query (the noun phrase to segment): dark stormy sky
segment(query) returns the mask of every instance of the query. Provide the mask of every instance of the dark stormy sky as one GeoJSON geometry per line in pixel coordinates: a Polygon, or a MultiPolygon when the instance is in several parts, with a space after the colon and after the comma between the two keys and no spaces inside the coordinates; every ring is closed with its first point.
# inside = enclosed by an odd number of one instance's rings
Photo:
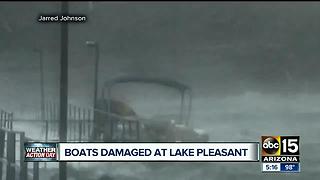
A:
{"type": "MultiPolygon", "coordinates": [[[[71,100],[80,99],[90,100],[92,96],[93,74],[93,56],[84,44],[85,40],[95,40],[99,42],[101,48],[100,84],[106,80],[123,75],[133,76],[164,77],[175,79],[191,86],[198,97],[238,95],[249,91],[272,94],[301,93],[317,93],[320,88],[319,54],[320,40],[319,36],[320,24],[320,4],[316,2],[304,3],[295,3],[257,2],[253,3],[235,2],[231,3],[205,2],[198,3],[192,2],[173,3],[161,2],[148,3],[144,2],[137,3],[119,2],[95,2],[91,4],[87,2],[72,2],[70,9],[71,13],[88,15],[88,22],[81,24],[73,24],[69,26],[70,95],[71,100]]],[[[59,12],[59,3],[39,2],[28,3],[24,2],[1,2],[0,11],[0,28],[1,36],[0,47],[1,75],[0,82],[8,85],[1,90],[9,96],[30,92],[35,92],[39,85],[39,70],[37,54],[31,51],[35,48],[40,48],[44,51],[45,65],[46,95],[55,97],[58,91],[59,65],[59,24],[45,24],[36,22],[38,14],[54,14],[59,12]]]]}
{"type": "MultiPolygon", "coordinates": [[[[69,24],[69,102],[84,107],[92,107],[93,93],[93,55],[85,44],[85,40],[95,40],[100,44],[101,60],[99,68],[99,83],[121,76],[164,77],[183,82],[193,88],[195,97],[193,101],[191,117],[191,126],[206,130],[210,136],[210,141],[233,141],[255,142],[263,135],[301,135],[301,151],[303,168],[301,173],[294,176],[273,176],[274,179],[313,179],[319,176],[319,156],[315,156],[319,151],[320,79],[319,62],[320,52],[320,2],[171,2],[92,2],[72,2],[70,8],[71,13],[87,15],[88,21],[84,24],[69,24]]],[[[41,14],[59,14],[59,2],[47,2],[0,2],[0,108],[15,112],[15,118],[34,119],[33,113],[40,113],[40,87],[39,56],[33,50],[37,48],[43,50],[44,60],[45,97],[46,101],[59,101],[59,63],[60,41],[59,24],[37,23],[37,17],[41,14]]],[[[99,164],[92,169],[92,173],[97,173],[97,177],[106,173],[115,174],[121,177],[125,175],[130,179],[197,179],[271,179],[261,172],[260,165],[243,163],[235,164],[217,163],[201,165],[191,163],[175,165],[171,164],[156,165],[151,168],[143,168],[136,163],[123,165],[116,163],[107,165],[99,164]]],[[[167,114],[176,110],[177,103],[173,101],[171,91],[164,97],[159,95],[162,90],[149,87],[141,91],[137,85],[131,85],[123,90],[125,95],[132,95],[141,100],[133,107],[137,114],[144,116],[159,113],[167,114]],[[144,105],[140,102],[150,98],[151,93],[153,98],[144,105]],[[159,106],[154,106],[156,100],[159,106]]],[[[44,129],[34,124],[14,124],[14,128],[25,132],[30,137],[45,137],[39,133],[44,129]]],[[[86,173],[90,170],[86,163],[86,173]]]]}

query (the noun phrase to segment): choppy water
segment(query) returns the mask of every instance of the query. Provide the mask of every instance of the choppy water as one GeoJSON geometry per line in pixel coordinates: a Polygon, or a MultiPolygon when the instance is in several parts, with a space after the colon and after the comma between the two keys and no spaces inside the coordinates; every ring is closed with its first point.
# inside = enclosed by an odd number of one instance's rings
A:
{"type": "MultiPolygon", "coordinates": [[[[273,105],[267,100],[250,104],[245,103],[241,106],[240,102],[233,100],[222,100],[204,104],[204,100],[196,99],[192,116],[193,118],[193,126],[205,129],[210,135],[211,141],[259,141],[261,135],[299,135],[301,138],[300,144],[301,148],[301,173],[295,174],[269,174],[261,173],[261,163],[69,163],[70,167],[69,175],[76,179],[138,179],[144,180],[149,179],[160,180],[173,179],[171,180],[200,179],[220,179],[224,180],[245,179],[299,179],[312,180],[320,176],[320,157],[318,153],[320,150],[320,142],[318,138],[320,135],[320,115],[309,100],[305,101],[295,99],[296,102],[286,103],[281,102],[273,105]],[[303,106],[297,101],[308,102],[310,103],[303,106]],[[269,103],[268,107],[265,103],[269,103]]],[[[32,124],[24,122],[14,124],[14,129],[26,131],[27,135],[35,138],[44,136],[39,124],[32,124]]],[[[48,172],[44,170],[41,172],[43,177],[55,179],[56,171],[52,169],[48,172]]],[[[49,168],[53,168],[57,167],[57,163],[48,163],[49,168]]]]}

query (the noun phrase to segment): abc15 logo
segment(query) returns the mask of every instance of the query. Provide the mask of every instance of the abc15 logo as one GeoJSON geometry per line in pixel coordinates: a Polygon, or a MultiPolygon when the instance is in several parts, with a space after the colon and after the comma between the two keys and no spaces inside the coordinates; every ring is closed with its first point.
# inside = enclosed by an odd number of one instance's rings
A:
{"type": "Polygon", "coordinates": [[[262,156],[272,156],[291,155],[299,155],[299,136],[263,136],[261,137],[262,149],[262,156]]]}

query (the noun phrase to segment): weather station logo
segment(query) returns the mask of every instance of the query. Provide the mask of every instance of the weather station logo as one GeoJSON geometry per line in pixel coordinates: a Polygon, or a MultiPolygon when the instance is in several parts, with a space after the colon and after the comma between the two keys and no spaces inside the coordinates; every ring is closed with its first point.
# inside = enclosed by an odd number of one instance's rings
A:
{"type": "Polygon", "coordinates": [[[300,172],[300,159],[299,140],[299,136],[261,136],[261,148],[262,172],[300,172]]]}
{"type": "Polygon", "coordinates": [[[26,143],[24,144],[25,154],[25,161],[29,162],[42,161],[57,161],[57,144],[55,143],[26,143]]]}

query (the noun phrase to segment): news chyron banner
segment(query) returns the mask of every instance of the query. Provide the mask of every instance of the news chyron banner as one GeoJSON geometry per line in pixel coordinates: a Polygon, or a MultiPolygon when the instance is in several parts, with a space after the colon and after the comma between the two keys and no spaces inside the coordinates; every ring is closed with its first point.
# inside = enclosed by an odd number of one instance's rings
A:
{"type": "Polygon", "coordinates": [[[25,161],[37,161],[50,162],[68,161],[72,162],[93,161],[97,162],[101,161],[124,162],[150,161],[165,162],[179,162],[183,161],[206,162],[259,162],[259,142],[213,142],[199,143],[177,142],[175,143],[25,143],[25,161]]]}
{"type": "Polygon", "coordinates": [[[281,172],[294,172],[292,173],[300,172],[300,157],[299,136],[261,136],[261,152],[262,168],[262,172],[274,172],[272,173],[281,172]]]}

